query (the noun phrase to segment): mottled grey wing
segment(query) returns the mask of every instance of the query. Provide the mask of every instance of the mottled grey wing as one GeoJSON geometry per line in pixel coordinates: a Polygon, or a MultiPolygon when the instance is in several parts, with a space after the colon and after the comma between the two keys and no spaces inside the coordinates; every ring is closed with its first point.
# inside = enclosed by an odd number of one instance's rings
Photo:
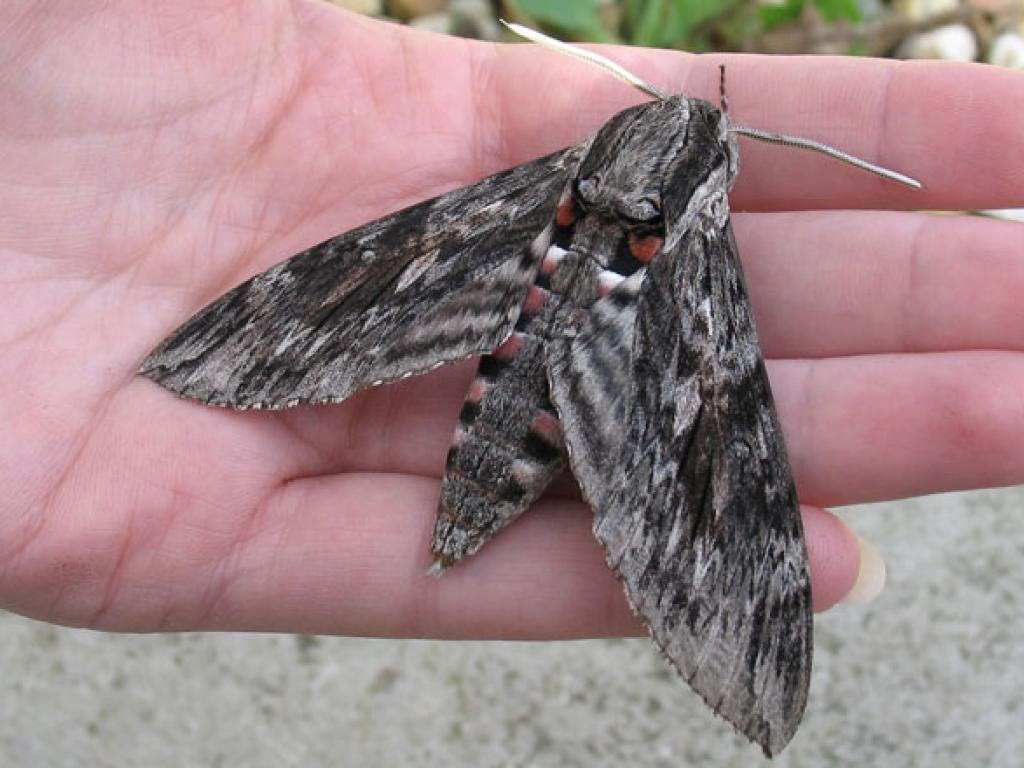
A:
{"type": "Polygon", "coordinates": [[[266,271],[219,298],[177,329],[141,365],[140,372],[182,395],[213,404],[242,408],[280,408],[304,402],[337,402],[361,388],[429,370],[439,365],[495,349],[511,332],[545,249],[544,234],[581,149],[573,147],[509,170],[409,208],[326,241],[266,271]]]}
{"type": "Polygon", "coordinates": [[[562,422],[572,467],[596,516],[594,528],[634,607],[671,663],[708,704],[771,755],[785,746],[799,724],[807,697],[812,651],[812,615],[808,569],[796,494],[729,226],[723,223],[688,233],[676,247],[630,278],[595,305],[576,336],[551,345],[549,363],[552,398],[562,422]]]}

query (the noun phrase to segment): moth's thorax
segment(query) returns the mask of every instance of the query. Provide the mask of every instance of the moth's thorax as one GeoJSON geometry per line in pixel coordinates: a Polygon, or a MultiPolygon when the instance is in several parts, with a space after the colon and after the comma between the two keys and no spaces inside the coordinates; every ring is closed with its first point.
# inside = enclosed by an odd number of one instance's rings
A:
{"type": "Polygon", "coordinates": [[[738,173],[738,151],[735,139],[728,129],[728,117],[708,102],[679,95],[662,101],[650,102],[625,110],[614,117],[596,134],[580,164],[572,185],[575,201],[584,211],[618,223],[625,228],[657,229],[686,211],[693,196],[707,197],[701,187],[710,184],[725,193],[738,173]]]}
{"type": "MultiPolygon", "coordinates": [[[[572,230],[561,237],[556,237],[555,244],[566,250],[580,255],[602,269],[611,269],[621,274],[631,274],[637,267],[624,265],[623,260],[628,254],[628,234],[617,221],[605,217],[596,213],[592,212],[581,215],[574,223],[572,230]]],[[[660,227],[650,231],[661,238],[660,227]]]]}

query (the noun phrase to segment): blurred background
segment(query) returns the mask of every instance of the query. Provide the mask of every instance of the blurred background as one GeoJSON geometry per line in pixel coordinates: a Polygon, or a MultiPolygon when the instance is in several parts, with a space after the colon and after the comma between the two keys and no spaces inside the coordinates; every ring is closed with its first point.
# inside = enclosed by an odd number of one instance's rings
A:
{"type": "MultiPolygon", "coordinates": [[[[770,764],[681,684],[644,639],[535,643],[400,641],[277,635],[208,634],[112,635],[55,627],[1,612],[0,766],[50,768],[108,766],[297,766],[606,767],[758,766],[770,764]]],[[[816,619],[815,666],[808,712],[794,741],[773,764],[787,767],[871,766],[1020,768],[1024,763],[1024,532],[1021,525],[1024,488],[932,497],[842,510],[850,524],[879,548],[889,565],[889,586],[870,606],[841,605],[816,619]]],[[[566,39],[704,50],[786,53],[806,52],[971,60],[1024,69],[1024,0],[620,0],[515,0],[333,0],[338,5],[438,32],[503,40],[497,17],[520,21],[566,39]]]]}
{"type": "Polygon", "coordinates": [[[1024,2],[1020,0],[560,0],[355,0],[332,0],[335,4],[365,14],[391,18],[433,31],[486,39],[508,39],[508,34],[497,22],[498,17],[520,22],[567,40],[625,44],[702,52],[711,50],[763,53],[820,53],[980,61],[1024,69],[1024,2]]]}

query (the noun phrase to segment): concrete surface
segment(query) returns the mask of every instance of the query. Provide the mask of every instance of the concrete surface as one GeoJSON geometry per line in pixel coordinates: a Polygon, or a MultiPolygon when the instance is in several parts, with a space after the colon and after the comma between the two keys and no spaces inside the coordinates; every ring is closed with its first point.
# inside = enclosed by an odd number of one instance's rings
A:
{"type": "MultiPolygon", "coordinates": [[[[118,636],[58,628],[0,613],[0,767],[182,766],[570,766],[760,766],[768,762],[707,710],[671,673],[644,640],[536,644],[423,642],[240,635],[118,636]]],[[[847,519],[882,550],[891,568],[887,591],[870,607],[842,606],[818,618],[812,698],[803,726],[777,766],[982,766],[1005,768],[1024,766],[1024,607],[1018,586],[1024,582],[1024,488],[849,509],[847,519]]]]}

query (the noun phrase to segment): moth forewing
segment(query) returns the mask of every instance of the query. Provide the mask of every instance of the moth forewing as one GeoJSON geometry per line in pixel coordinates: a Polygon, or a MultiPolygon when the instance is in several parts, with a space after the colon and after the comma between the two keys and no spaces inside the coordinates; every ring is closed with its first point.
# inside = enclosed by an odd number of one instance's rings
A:
{"type": "Polygon", "coordinates": [[[495,349],[511,332],[539,261],[528,246],[547,224],[581,149],[573,147],[516,167],[327,240],[250,279],[207,306],[170,335],[141,363],[140,372],[179,394],[203,402],[235,408],[281,408],[306,403],[339,402],[361,388],[395,380],[495,349]]]}
{"type": "Polygon", "coordinates": [[[664,248],[643,270],[595,304],[577,331],[552,341],[548,360],[552,398],[562,420],[571,466],[595,512],[595,531],[633,606],[670,662],[710,705],[771,755],[788,743],[800,720],[807,697],[812,641],[810,586],[796,495],[729,226],[726,191],[735,146],[722,143],[715,110],[704,103],[690,103],[687,144],[663,155],[664,248]]]}

